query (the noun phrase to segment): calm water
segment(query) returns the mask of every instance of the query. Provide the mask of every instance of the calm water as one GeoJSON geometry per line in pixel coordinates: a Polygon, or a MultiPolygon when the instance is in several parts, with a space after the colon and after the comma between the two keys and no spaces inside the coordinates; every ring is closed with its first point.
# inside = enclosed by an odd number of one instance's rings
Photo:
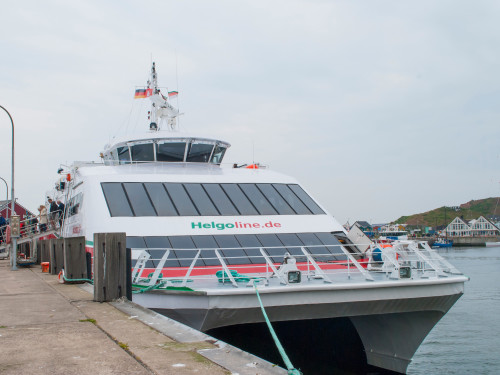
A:
{"type": "Polygon", "coordinates": [[[485,248],[477,247],[473,248],[455,248],[438,251],[471,280],[465,284],[465,293],[429,334],[416,353],[408,369],[408,375],[433,374],[500,374],[500,247],[485,248]]]}

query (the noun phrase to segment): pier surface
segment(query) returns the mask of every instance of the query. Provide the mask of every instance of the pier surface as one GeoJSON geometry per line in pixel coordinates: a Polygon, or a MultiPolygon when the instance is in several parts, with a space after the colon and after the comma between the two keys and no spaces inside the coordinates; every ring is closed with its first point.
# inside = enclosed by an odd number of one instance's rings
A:
{"type": "Polygon", "coordinates": [[[0,358],[0,374],[138,374],[238,374],[242,375],[259,374],[286,374],[285,370],[275,367],[260,359],[159,315],[128,302],[101,303],[93,302],[93,295],[79,285],[60,284],[57,277],[41,271],[40,265],[11,272],[8,260],[0,260],[0,358]]]}

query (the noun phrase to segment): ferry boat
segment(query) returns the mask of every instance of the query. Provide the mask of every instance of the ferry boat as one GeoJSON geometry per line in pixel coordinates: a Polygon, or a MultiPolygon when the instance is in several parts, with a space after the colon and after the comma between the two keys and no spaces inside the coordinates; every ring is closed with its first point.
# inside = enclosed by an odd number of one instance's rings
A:
{"type": "Polygon", "coordinates": [[[258,165],[225,165],[222,160],[231,143],[216,137],[181,133],[177,126],[178,111],[158,86],[156,68],[153,62],[150,79],[139,95],[151,99],[152,105],[148,120],[148,130],[138,135],[115,139],[104,147],[101,163],[76,162],[64,171],[56,194],[67,202],[61,232],[64,237],[85,236],[88,252],[92,253],[94,233],[125,232],[133,261],[132,275],[135,291],[133,301],[204,332],[215,334],[223,328],[226,341],[234,338],[247,327],[248,340],[261,349],[270,340],[267,335],[256,335],[258,325],[265,321],[257,296],[259,292],[266,314],[292,353],[304,352],[303,348],[312,344],[307,360],[291,357],[304,372],[317,354],[326,365],[341,360],[333,355],[332,345],[346,346],[351,336],[361,343],[361,349],[355,361],[404,374],[415,351],[431,329],[462,295],[467,278],[423,242],[394,241],[388,249],[371,244],[366,251],[359,249],[339,222],[294,178],[258,165]],[[347,337],[334,337],[338,332],[329,328],[336,321],[353,329],[347,337]]]}
{"type": "Polygon", "coordinates": [[[383,227],[382,227],[380,231],[379,232],[379,239],[382,240],[408,240],[408,232],[405,230],[401,229],[399,225],[387,225],[383,227]]]}

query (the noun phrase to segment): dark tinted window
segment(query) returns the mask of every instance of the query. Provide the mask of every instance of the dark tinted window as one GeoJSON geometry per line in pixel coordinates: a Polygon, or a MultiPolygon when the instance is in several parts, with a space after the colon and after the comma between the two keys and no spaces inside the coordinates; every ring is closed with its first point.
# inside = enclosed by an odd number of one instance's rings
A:
{"type": "Polygon", "coordinates": [[[198,212],[194,206],[193,203],[189,197],[182,184],[178,183],[164,183],[165,186],[177,210],[181,216],[199,216],[198,212]]]}
{"type": "Polygon", "coordinates": [[[258,212],[241,190],[236,184],[220,184],[225,192],[239,211],[241,215],[258,215],[258,212]]]}
{"type": "Polygon", "coordinates": [[[219,211],[221,215],[240,215],[236,209],[223,190],[219,184],[203,184],[204,189],[208,194],[216,206],[219,211]]]}
{"type": "Polygon", "coordinates": [[[129,148],[128,146],[125,146],[117,148],[118,157],[120,165],[121,164],[126,164],[130,162],[130,155],[129,148]]]}
{"type": "Polygon", "coordinates": [[[143,237],[127,236],[126,239],[126,244],[127,248],[145,248],[146,246],[145,242],[143,237]]]}
{"type": "Polygon", "coordinates": [[[321,242],[325,245],[333,245],[331,246],[326,246],[326,247],[331,253],[335,255],[334,258],[337,260],[345,260],[346,256],[344,255],[342,250],[339,245],[341,245],[341,244],[333,234],[329,233],[316,233],[316,235],[321,242]]]}
{"type": "Polygon", "coordinates": [[[312,213],[296,195],[287,185],[283,184],[273,184],[273,186],[279,193],[283,198],[292,208],[297,214],[302,215],[306,215],[312,213]]]}
{"type": "Polygon", "coordinates": [[[145,183],[144,185],[155,208],[158,216],[177,216],[178,214],[167,193],[162,183],[145,183]]]}
{"type": "Polygon", "coordinates": [[[233,235],[219,235],[214,237],[218,246],[223,254],[225,258],[226,263],[230,265],[241,264],[247,264],[249,263],[247,255],[239,243],[233,235]]]}
{"type": "MultiPolygon", "coordinates": [[[[314,202],[298,185],[266,184],[239,184],[229,183],[225,184],[173,183],[150,182],[144,183],[130,183],[109,182],[102,184],[106,200],[112,216],[177,216],[260,215],[277,215],[310,214],[312,210],[317,214],[324,213],[314,202]],[[307,202],[308,208],[304,205],[303,200],[307,202]]],[[[74,202],[75,206],[80,202],[74,202]]]]}
{"type": "Polygon", "coordinates": [[[145,144],[138,144],[130,146],[131,151],[132,161],[154,161],[154,147],[153,143],[149,143],[145,144]]]}
{"type": "MultiPolygon", "coordinates": [[[[173,249],[191,249],[189,250],[175,250],[174,253],[179,261],[182,267],[189,267],[197,253],[196,247],[190,236],[170,236],[169,239],[173,249]]],[[[204,262],[199,258],[197,262],[196,261],[196,266],[203,266],[204,262]]]]}
{"type": "Polygon", "coordinates": [[[198,249],[202,249],[200,255],[206,265],[212,266],[217,265],[221,265],[215,253],[214,249],[219,247],[212,236],[208,235],[201,235],[199,236],[192,236],[193,241],[198,249]]]}
{"type": "Polygon", "coordinates": [[[271,184],[256,184],[259,189],[265,196],[275,209],[280,215],[294,215],[295,213],[288,204],[282,197],[274,188],[271,184]]]}
{"type": "Polygon", "coordinates": [[[198,210],[201,216],[218,216],[219,213],[205,191],[201,185],[202,184],[196,184],[184,184],[185,187],[188,193],[198,210]]]}
{"type": "Polygon", "coordinates": [[[262,215],[273,215],[277,214],[276,210],[273,208],[269,202],[255,185],[256,184],[239,184],[240,187],[245,194],[250,200],[254,206],[258,211],[262,215]]]}
{"type": "Polygon", "coordinates": [[[195,143],[191,143],[186,160],[188,162],[208,162],[214,146],[213,144],[195,143]]]}
{"type": "Polygon", "coordinates": [[[286,233],[282,234],[277,234],[277,236],[281,242],[284,246],[287,246],[287,250],[291,255],[296,256],[300,256],[299,261],[304,261],[303,256],[304,258],[304,255],[300,247],[300,246],[304,245],[302,243],[299,239],[296,234],[292,233],[286,233]]]}
{"type": "Polygon", "coordinates": [[[304,246],[313,256],[318,261],[347,260],[336,245],[340,244],[336,238],[330,233],[287,233],[285,234],[267,234],[253,235],[249,234],[235,235],[225,235],[175,236],[127,237],[127,247],[134,249],[148,249],[151,256],[146,267],[156,267],[167,249],[172,249],[167,260],[165,267],[189,266],[200,248],[200,257],[195,266],[209,265],[214,266],[220,265],[214,250],[218,248],[227,265],[250,264],[266,264],[265,260],[261,255],[259,248],[263,248],[274,263],[281,263],[286,252],[296,256],[299,263],[306,260],[299,246],[304,246]],[[339,254],[333,258],[332,253],[339,254]],[[327,253],[328,257],[320,256],[327,253]],[[313,245],[321,245],[317,247],[313,245]]]}
{"type": "Polygon", "coordinates": [[[101,183],[104,192],[109,211],[111,216],[133,216],[133,213],[131,209],[124,191],[120,183],[101,183]]]}
{"type": "Polygon", "coordinates": [[[212,163],[220,164],[224,156],[226,149],[227,148],[217,145],[215,148],[214,152],[210,161],[212,163]]]}
{"type": "Polygon", "coordinates": [[[184,156],[185,152],[186,144],[185,142],[168,142],[164,143],[156,144],[156,155],[157,161],[174,162],[180,162],[184,161],[184,156]]]}
{"type": "Polygon", "coordinates": [[[265,259],[262,256],[259,248],[263,246],[262,245],[254,234],[243,234],[241,235],[235,235],[235,237],[245,252],[250,258],[251,263],[261,264],[266,263],[265,259]]]}
{"type": "Polygon", "coordinates": [[[296,234],[304,245],[311,245],[311,247],[306,247],[306,249],[313,256],[315,260],[321,261],[329,258],[327,257],[321,257],[321,255],[331,255],[330,251],[328,251],[326,247],[322,246],[321,247],[322,243],[314,233],[300,233],[296,234]]]}
{"type": "Polygon", "coordinates": [[[147,194],[142,183],[124,183],[123,185],[126,191],[133,209],[135,216],[156,216],[156,213],[147,194]]]}
{"type": "Polygon", "coordinates": [[[275,234],[257,234],[256,236],[261,244],[264,246],[265,250],[269,255],[274,263],[282,263],[284,254],[287,252],[283,247],[283,245],[275,234]]]}
{"type": "Polygon", "coordinates": [[[298,185],[294,184],[295,185],[288,185],[290,188],[297,196],[309,209],[314,214],[324,214],[323,210],[319,207],[305,191],[298,185]]]}

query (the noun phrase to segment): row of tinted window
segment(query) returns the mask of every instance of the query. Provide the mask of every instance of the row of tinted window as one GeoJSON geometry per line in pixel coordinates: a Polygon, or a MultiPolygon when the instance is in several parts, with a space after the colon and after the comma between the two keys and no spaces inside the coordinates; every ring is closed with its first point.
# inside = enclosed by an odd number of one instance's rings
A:
{"type": "Polygon", "coordinates": [[[157,182],[143,183],[127,183],[110,182],[101,184],[111,216],[227,216],[250,215],[299,215],[324,214],[323,210],[311,199],[299,185],[293,184],[225,184],[175,183],[161,183],[157,182]]]}
{"type": "Polygon", "coordinates": [[[262,264],[267,263],[258,248],[263,248],[274,263],[281,263],[287,252],[297,257],[298,261],[306,261],[305,256],[299,246],[305,247],[308,251],[318,261],[347,260],[339,247],[340,243],[332,233],[284,233],[280,234],[258,234],[175,236],[127,237],[127,247],[134,249],[148,249],[152,259],[147,262],[146,267],[155,268],[167,249],[171,249],[165,267],[188,267],[200,248],[200,257],[197,261],[196,266],[215,266],[220,264],[213,249],[220,249],[220,254],[228,265],[255,264],[262,264]]]}

